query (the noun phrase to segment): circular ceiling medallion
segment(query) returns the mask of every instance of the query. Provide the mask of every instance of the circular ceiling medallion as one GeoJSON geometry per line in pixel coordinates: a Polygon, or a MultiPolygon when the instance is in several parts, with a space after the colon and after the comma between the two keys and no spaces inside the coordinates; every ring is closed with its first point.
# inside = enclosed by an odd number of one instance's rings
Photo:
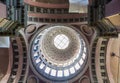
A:
{"type": "Polygon", "coordinates": [[[37,32],[33,38],[32,42],[31,40],[30,56],[32,64],[32,67],[38,72],[40,76],[42,76],[47,79],[53,81],[66,81],[74,77],[77,77],[75,76],[81,73],[84,68],[87,61],[88,54],[87,50],[87,46],[85,41],[83,37],[81,36],[80,32],[76,29],[73,28],[75,27],[71,27],[60,25],[54,25],[52,26],[48,26],[44,27],[39,31],[37,32]]]}

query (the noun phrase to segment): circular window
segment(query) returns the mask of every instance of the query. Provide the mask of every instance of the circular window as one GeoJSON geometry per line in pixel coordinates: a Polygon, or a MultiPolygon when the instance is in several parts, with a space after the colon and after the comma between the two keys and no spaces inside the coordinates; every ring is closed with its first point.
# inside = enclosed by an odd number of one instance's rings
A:
{"type": "Polygon", "coordinates": [[[69,40],[67,36],[63,34],[61,34],[57,35],[54,39],[54,44],[56,48],[61,49],[66,49],[67,48],[69,44],[69,40]]]}
{"type": "Polygon", "coordinates": [[[87,61],[87,50],[86,43],[80,34],[78,30],[73,29],[73,27],[63,26],[52,26],[50,27],[49,27],[39,31],[38,32],[34,37],[32,42],[31,43],[31,50],[30,48],[31,57],[30,55],[32,62],[33,66],[32,66],[39,74],[39,75],[48,80],[57,82],[60,81],[66,81],[71,79],[75,77],[79,74],[81,73],[84,68],[87,61]]]}

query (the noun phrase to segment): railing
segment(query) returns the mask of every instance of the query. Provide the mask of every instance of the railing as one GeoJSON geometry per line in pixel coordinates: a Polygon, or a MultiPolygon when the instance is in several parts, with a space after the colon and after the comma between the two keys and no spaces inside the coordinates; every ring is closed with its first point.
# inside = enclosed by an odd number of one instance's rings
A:
{"type": "Polygon", "coordinates": [[[102,78],[101,78],[103,81],[103,83],[109,83],[109,80],[107,75],[106,64],[106,51],[107,47],[108,39],[104,38],[101,43],[100,52],[100,54],[99,57],[100,55],[99,59],[100,65],[99,63],[101,75],[102,78]]]}
{"type": "Polygon", "coordinates": [[[11,71],[11,74],[8,81],[9,83],[13,83],[17,73],[18,67],[19,63],[18,65],[19,61],[19,51],[18,47],[17,42],[14,38],[11,39],[12,43],[12,48],[14,48],[13,51],[13,61],[14,59],[11,71]]]}
{"type": "Polygon", "coordinates": [[[92,45],[91,58],[91,70],[93,81],[93,83],[98,83],[98,79],[96,73],[95,58],[95,52],[98,39],[97,37],[94,41],[93,45],[92,45]]]}
{"type": "Polygon", "coordinates": [[[31,22],[37,22],[50,23],[66,23],[79,22],[87,22],[87,17],[73,18],[42,18],[32,17],[28,17],[28,21],[31,22]]]}
{"type": "Polygon", "coordinates": [[[96,38],[92,46],[91,57],[91,66],[92,80],[91,79],[92,83],[109,83],[109,80],[107,75],[106,62],[106,52],[108,40],[107,38],[102,38],[102,39],[98,37],[99,38],[96,38]],[[98,46],[99,44],[99,48],[98,46]]]}
{"type": "Polygon", "coordinates": [[[52,4],[61,4],[68,3],[68,0],[59,0],[61,1],[57,0],[58,1],[54,0],[48,0],[50,1],[46,0],[33,0],[37,2],[48,3],[48,2],[52,4]]]}
{"type": "Polygon", "coordinates": [[[40,7],[29,5],[27,5],[27,10],[28,12],[37,13],[41,13],[54,14],[68,14],[69,9],[67,8],[46,8],[40,7]]]}
{"type": "Polygon", "coordinates": [[[23,83],[25,79],[27,66],[27,48],[24,40],[21,35],[20,37],[14,38],[11,39],[12,43],[13,55],[13,63],[10,76],[8,82],[11,83],[17,83],[15,82],[19,83],[23,83]]]}
{"type": "Polygon", "coordinates": [[[26,47],[27,49],[25,42],[23,38],[22,37],[20,38],[21,42],[23,51],[23,62],[21,75],[19,80],[18,83],[23,83],[24,80],[27,80],[23,78],[25,78],[25,77],[27,65],[27,51],[26,47]]]}

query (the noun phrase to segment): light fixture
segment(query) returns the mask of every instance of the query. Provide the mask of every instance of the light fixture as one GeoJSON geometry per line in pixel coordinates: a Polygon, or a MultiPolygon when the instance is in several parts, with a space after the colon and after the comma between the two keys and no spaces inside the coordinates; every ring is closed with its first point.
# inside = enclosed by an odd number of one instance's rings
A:
{"type": "Polygon", "coordinates": [[[120,58],[120,56],[116,55],[113,51],[111,54],[112,57],[115,57],[113,56],[120,58]]]}

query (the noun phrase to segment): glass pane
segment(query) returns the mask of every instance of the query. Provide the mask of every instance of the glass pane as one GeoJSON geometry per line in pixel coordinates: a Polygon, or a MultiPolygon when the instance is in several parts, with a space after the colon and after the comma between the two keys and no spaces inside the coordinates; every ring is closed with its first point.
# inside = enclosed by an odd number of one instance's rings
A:
{"type": "Polygon", "coordinates": [[[78,63],[75,65],[75,69],[78,70],[80,69],[80,65],[78,63]]]}
{"type": "Polygon", "coordinates": [[[84,47],[84,51],[86,54],[86,47],[84,47]]]}
{"type": "Polygon", "coordinates": [[[41,63],[39,67],[41,69],[43,69],[45,65],[44,63],[41,63]]]}
{"type": "Polygon", "coordinates": [[[86,54],[84,53],[83,52],[82,58],[85,59],[86,58],[86,54]]]}
{"type": "Polygon", "coordinates": [[[62,69],[61,71],[60,69],[57,73],[57,77],[62,77],[63,75],[62,69]]]}
{"type": "Polygon", "coordinates": [[[52,76],[56,76],[56,70],[52,69],[51,72],[50,76],[51,75],[52,76]]]}
{"type": "Polygon", "coordinates": [[[34,42],[34,44],[38,44],[39,42],[40,41],[36,39],[34,42]]]}
{"type": "Polygon", "coordinates": [[[64,76],[69,76],[69,70],[67,69],[68,70],[64,70],[64,76]]]}
{"type": "Polygon", "coordinates": [[[35,51],[34,57],[37,57],[38,55],[37,51],[36,53],[35,51]]]}
{"type": "Polygon", "coordinates": [[[72,67],[71,66],[70,71],[71,74],[75,73],[75,71],[74,67],[72,67]]]}
{"type": "Polygon", "coordinates": [[[34,51],[37,51],[38,50],[38,46],[34,46],[34,51]]]}
{"type": "Polygon", "coordinates": [[[48,75],[50,71],[50,68],[48,67],[46,67],[45,71],[48,75]]]}
{"type": "Polygon", "coordinates": [[[79,63],[81,64],[79,65],[82,65],[84,61],[82,60],[84,59],[80,59],[79,63]]]}
{"type": "Polygon", "coordinates": [[[36,60],[36,63],[39,63],[41,61],[38,57],[36,60]]]}

